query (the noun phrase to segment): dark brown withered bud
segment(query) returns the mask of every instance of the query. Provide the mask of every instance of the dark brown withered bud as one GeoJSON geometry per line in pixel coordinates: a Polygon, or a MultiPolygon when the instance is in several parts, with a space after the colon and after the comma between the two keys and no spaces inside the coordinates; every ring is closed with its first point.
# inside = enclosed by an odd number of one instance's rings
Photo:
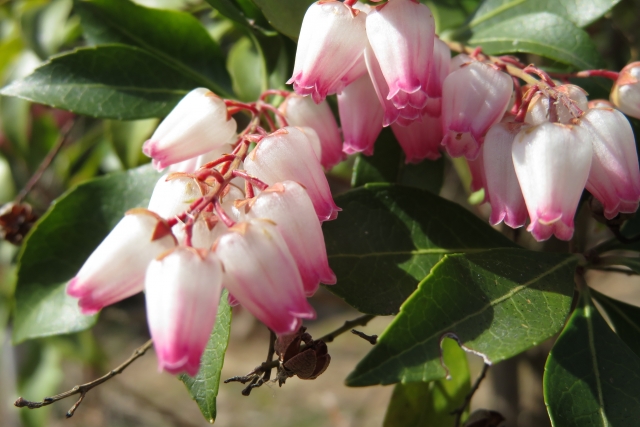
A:
{"type": "Polygon", "coordinates": [[[37,217],[32,211],[31,206],[25,203],[18,204],[11,202],[4,205],[0,208],[0,238],[8,241],[16,245],[20,244],[33,225],[36,221],[37,217]]]}
{"type": "Polygon", "coordinates": [[[279,373],[278,378],[281,386],[287,378],[295,375],[302,379],[308,380],[315,379],[327,369],[331,359],[326,345],[323,341],[315,340],[307,333],[305,327],[301,327],[296,334],[278,337],[275,346],[276,353],[280,356],[281,365],[284,372],[279,373]]]}

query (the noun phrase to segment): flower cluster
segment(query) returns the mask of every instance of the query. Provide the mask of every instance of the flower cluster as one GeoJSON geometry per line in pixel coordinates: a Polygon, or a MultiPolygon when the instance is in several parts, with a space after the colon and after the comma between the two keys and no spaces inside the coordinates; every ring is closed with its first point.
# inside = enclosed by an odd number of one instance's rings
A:
{"type": "Polygon", "coordinates": [[[320,283],[335,284],[336,278],[328,263],[320,222],[335,218],[339,209],[334,203],[320,162],[323,152],[314,129],[286,126],[268,133],[260,127],[260,120],[273,121],[267,112],[276,108],[262,102],[248,105],[222,100],[206,89],[196,89],[187,95],[160,125],[143,148],[158,169],[170,168],[156,185],[147,208],[130,210],[91,255],[67,287],[67,294],[78,298],[82,313],[89,314],[141,291],[145,291],[149,327],[158,356],[160,369],[173,373],[184,372],[194,376],[199,369],[200,359],[213,328],[222,289],[227,288],[232,303],[240,303],[278,335],[297,333],[303,319],[315,318],[315,312],[305,298],[314,294],[320,283]],[[230,115],[243,108],[255,115],[248,127],[236,136],[236,122],[230,115]]]}
{"type": "MultiPolygon", "coordinates": [[[[324,99],[329,94],[337,94],[344,143],[342,152],[372,154],[374,143],[383,126],[391,127],[409,162],[439,158],[443,150],[453,157],[466,157],[473,177],[472,190],[485,189],[485,201],[491,204],[491,224],[503,222],[514,228],[530,223],[527,228],[537,240],[545,240],[553,236],[566,241],[573,236],[575,211],[585,188],[603,205],[603,217],[610,219],[621,213],[636,212],[640,198],[640,176],[633,132],[627,118],[604,100],[589,104],[585,92],[578,86],[554,81],[540,69],[522,64],[512,57],[492,58],[477,50],[452,57],[449,47],[435,35],[433,16],[427,6],[414,0],[391,0],[374,7],[352,1],[323,1],[310,5],[303,21],[291,83],[298,94],[295,104],[305,108],[308,118],[295,117],[295,124],[326,129],[323,145],[331,146],[335,155],[323,159],[326,168],[340,160],[336,127],[324,99]],[[530,84],[521,89],[519,81],[524,80],[530,84]],[[312,116],[324,125],[312,124],[312,116]],[[537,74],[542,80],[535,80],[530,74],[537,74]],[[300,96],[310,95],[314,103],[300,96]]],[[[640,116],[640,64],[634,62],[619,73],[597,71],[577,73],[577,77],[600,75],[616,80],[611,96],[612,103],[627,115],[640,116]]]]}

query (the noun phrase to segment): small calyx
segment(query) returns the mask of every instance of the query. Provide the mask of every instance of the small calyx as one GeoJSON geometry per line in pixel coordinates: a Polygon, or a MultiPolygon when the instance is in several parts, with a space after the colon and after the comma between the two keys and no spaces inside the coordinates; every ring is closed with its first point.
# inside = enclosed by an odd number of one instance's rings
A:
{"type": "Polygon", "coordinates": [[[20,245],[24,238],[38,218],[33,212],[31,206],[25,203],[15,203],[11,202],[0,207],[0,239],[3,239],[13,244],[20,245]]]}
{"type": "Polygon", "coordinates": [[[278,337],[275,346],[276,353],[279,357],[280,365],[277,378],[280,386],[285,383],[286,379],[296,375],[299,379],[310,380],[315,379],[326,370],[330,362],[331,358],[328,352],[327,346],[322,340],[313,340],[310,334],[306,333],[306,328],[301,326],[297,333],[278,337]]]}

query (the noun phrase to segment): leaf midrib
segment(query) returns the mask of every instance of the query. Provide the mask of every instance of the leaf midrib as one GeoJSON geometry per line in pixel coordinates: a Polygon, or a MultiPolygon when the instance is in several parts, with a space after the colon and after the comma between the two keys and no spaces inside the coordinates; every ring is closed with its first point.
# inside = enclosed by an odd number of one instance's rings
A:
{"type": "Polygon", "coordinates": [[[328,255],[328,258],[362,258],[392,256],[409,255],[416,256],[436,254],[444,254],[442,255],[461,253],[469,254],[474,253],[478,253],[501,248],[491,248],[482,248],[478,249],[462,248],[445,249],[441,248],[426,249],[422,249],[402,251],[376,252],[371,252],[360,254],[351,254],[347,253],[343,254],[334,254],[328,255]]]}
{"type": "MultiPolygon", "coordinates": [[[[478,310],[451,324],[437,332],[426,338],[418,341],[411,346],[385,360],[382,364],[378,364],[372,368],[362,372],[358,377],[348,379],[351,383],[358,378],[362,378],[367,374],[389,363],[393,360],[398,358],[418,347],[423,345],[435,338],[441,336],[445,333],[450,331],[455,327],[464,322],[483,313],[488,309],[510,298],[545,277],[568,264],[576,261],[575,257],[571,256],[539,275],[527,282],[514,288],[504,295],[489,302],[484,306],[478,310]]],[[[445,257],[436,264],[432,269],[430,273],[424,280],[427,280],[441,264],[445,262],[448,257],[445,257]]],[[[379,338],[384,338],[384,335],[379,338]]],[[[489,360],[488,356],[486,359],[489,360]]]]}
{"type": "Polygon", "coordinates": [[[592,319],[592,313],[593,308],[585,298],[585,306],[584,310],[587,327],[589,345],[589,349],[591,354],[592,367],[596,381],[596,386],[598,394],[599,412],[604,427],[610,426],[604,411],[605,404],[602,391],[602,387],[598,365],[595,343],[592,319]]]}

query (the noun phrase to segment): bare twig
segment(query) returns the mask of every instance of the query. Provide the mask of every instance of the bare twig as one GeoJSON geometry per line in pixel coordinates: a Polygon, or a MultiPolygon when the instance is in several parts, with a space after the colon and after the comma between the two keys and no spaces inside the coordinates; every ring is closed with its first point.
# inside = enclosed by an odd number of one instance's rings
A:
{"type": "Polygon", "coordinates": [[[478,389],[481,383],[485,377],[491,365],[484,362],[483,368],[479,376],[476,380],[468,394],[466,395],[462,405],[453,411],[452,410],[451,414],[456,416],[454,427],[460,427],[461,423],[461,418],[469,404],[473,396],[478,389]]]}
{"type": "Polygon", "coordinates": [[[67,419],[71,417],[82,402],[86,394],[95,387],[105,382],[124,371],[128,366],[140,357],[144,355],[149,348],[153,345],[153,341],[149,340],[143,345],[136,349],[128,359],[120,365],[103,376],[88,383],[77,385],[70,390],[51,397],[46,397],[40,402],[29,401],[21,397],[16,400],[14,404],[17,407],[26,407],[30,409],[37,409],[49,405],[58,401],[74,395],[79,394],[80,396],[73,406],[69,410],[66,414],[67,419]]]}
{"type": "Polygon", "coordinates": [[[370,344],[375,345],[377,342],[378,335],[368,335],[363,333],[363,332],[353,329],[351,331],[353,334],[358,336],[369,342],[370,344]]]}
{"type": "Polygon", "coordinates": [[[349,321],[345,321],[344,325],[318,339],[318,341],[323,341],[327,343],[333,342],[336,337],[352,329],[357,326],[366,326],[372,319],[376,317],[375,315],[365,315],[349,321]]]}
{"type": "Polygon", "coordinates": [[[66,124],[61,130],[60,134],[56,142],[42,161],[23,189],[18,194],[15,199],[15,203],[20,204],[37,183],[40,179],[45,171],[60,151],[66,142],[68,137],[76,123],[78,119],[74,119],[66,124]]]}

